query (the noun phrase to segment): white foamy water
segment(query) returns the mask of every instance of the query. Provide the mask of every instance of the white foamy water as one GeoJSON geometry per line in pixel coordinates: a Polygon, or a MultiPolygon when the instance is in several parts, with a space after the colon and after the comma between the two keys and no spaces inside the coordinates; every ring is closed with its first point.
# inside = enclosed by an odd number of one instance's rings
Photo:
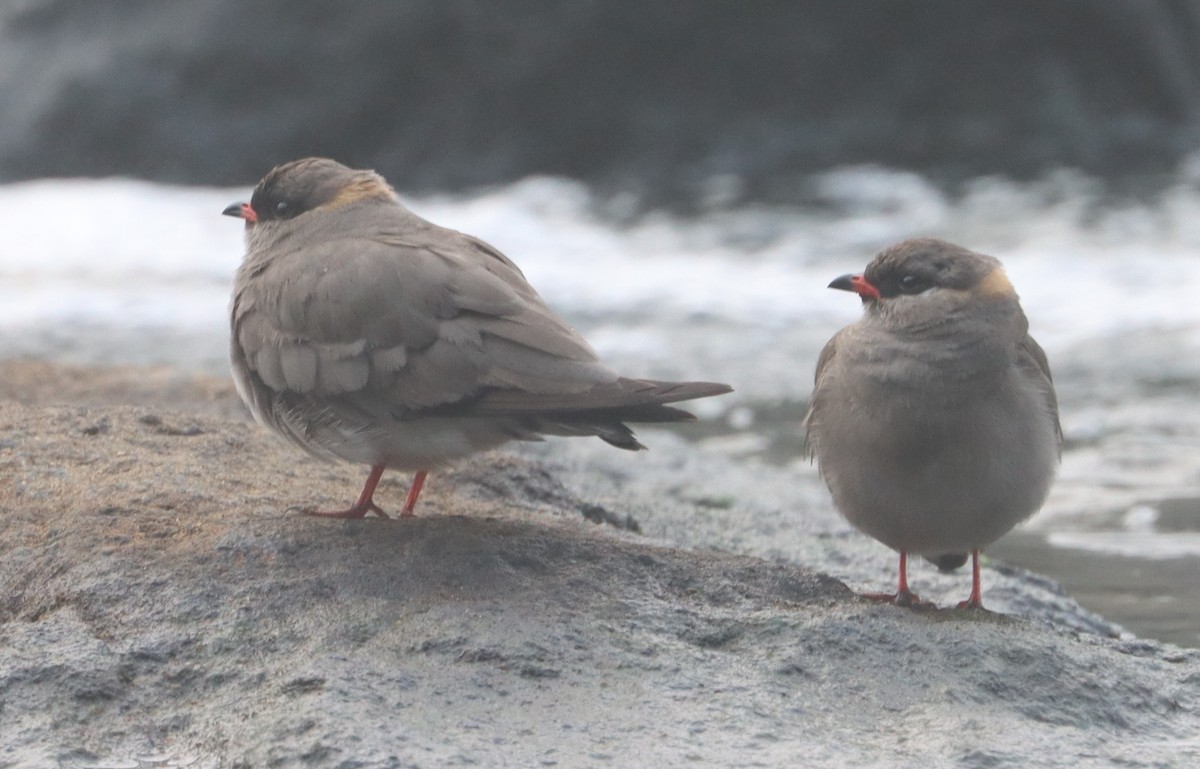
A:
{"type": "MultiPolygon", "coordinates": [[[[533,178],[493,191],[455,197],[403,198],[415,212],[442,225],[479,235],[513,258],[554,309],[568,317],[616,367],[631,375],[714,379],[735,384],[734,396],[696,404],[699,412],[758,436],[741,449],[770,445],[776,434],[796,431],[819,349],[832,333],[861,312],[855,296],[825,288],[836,275],[861,270],[876,250],[909,236],[940,236],[1001,258],[1020,293],[1034,334],[1047,350],[1056,376],[1068,442],[1061,477],[1044,511],[1029,525],[1052,532],[1062,546],[1155,558],[1200,555],[1197,537],[1145,530],[1122,532],[1125,512],[1164,499],[1200,499],[1200,186],[1186,168],[1175,185],[1142,203],[1105,203],[1096,183],[1065,173],[1031,185],[981,178],[952,200],[916,174],[852,167],[818,178],[812,206],[789,208],[747,207],[688,217],[652,213],[620,226],[598,211],[621,209],[621,200],[596,201],[585,186],[557,179],[533,178]],[[755,410],[794,403],[792,418],[757,424],[755,410]]],[[[242,250],[240,221],[219,216],[226,204],[249,197],[249,187],[223,190],[171,187],[125,180],[62,180],[0,185],[0,357],[27,355],[58,360],[112,363],[164,363],[217,373],[226,369],[228,291],[242,250]]]]}
{"type": "MultiPolygon", "coordinates": [[[[1050,351],[1139,332],[1172,334],[1189,345],[1200,341],[1200,303],[1189,299],[1200,292],[1200,192],[1183,183],[1149,205],[1101,209],[1088,182],[1068,176],[1030,186],[980,179],[955,203],[915,175],[870,169],[850,169],[823,176],[817,186],[823,205],[805,209],[742,208],[690,219],[653,214],[621,229],[593,213],[595,201],[583,186],[558,179],[534,178],[491,192],[464,198],[405,199],[412,209],[433,221],[484,237],[512,257],[558,311],[615,335],[609,344],[624,345],[655,359],[686,317],[753,330],[812,325],[817,341],[859,312],[854,298],[824,289],[831,277],[861,268],[877,248],[913,235],[939,235],[1001,257],[1019,290],[1037,336],[1050,351]]],[[[8,330],[81,326],[221,333],[231,277],[241,255],[240,222],[218,216],[225,203],[248,196],[245,188],[222,190],[178,188],[125,180],[56,180],[0,186],[0,222],[6,237],[0,256],[0,326],[8,330]]],[[[138,353],[184,364],[176,350],[138,353]]],[[[120,360],[119,352],[99,350],[98,357],[120,360]]]]}

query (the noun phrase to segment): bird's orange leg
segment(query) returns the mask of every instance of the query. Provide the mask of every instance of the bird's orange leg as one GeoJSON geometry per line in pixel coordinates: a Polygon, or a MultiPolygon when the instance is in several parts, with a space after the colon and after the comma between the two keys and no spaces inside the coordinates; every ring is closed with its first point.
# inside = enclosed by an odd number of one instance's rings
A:
{"type": "Polygon", "coordinates": [[[428,471],[422,470],[415,474],[400,515],[400,517],[415,517],[414,508],[421,490],[424,484],[428,471]]]}
{"type": "Polygon", "coordinates": [[[306,513],[310,516],[345,519],[356,519],[365,517],[367,512],[374,512],[380,517],[386,519],[390,517],[373,502],[373,494],[385,469],[385,465],[375,465],[371,469],[359,498],[353,506],[341,511],[318,511],[306,513]]]}
{"type": "Polygon", "coordinates": [[[895,594],[883,593],[872,593],[862,594],[862,597],[875,601],[889,602],[904,607],[929,607],[933,605],[921,599],[909,589],[907,577],[907,555],[906,551],[901,550],[899,554],[899,573],[897,590],[895,594]]]}
{"type": "Polygon", "coordinates": [[[972,564],[972,590],[968,600],[958,603],[958,608],[963,609],[969,608],[976,609],[983,609],[981,590],[981,583],[979,559],[979,551],[977,547],[971,550],[972,564]]]}

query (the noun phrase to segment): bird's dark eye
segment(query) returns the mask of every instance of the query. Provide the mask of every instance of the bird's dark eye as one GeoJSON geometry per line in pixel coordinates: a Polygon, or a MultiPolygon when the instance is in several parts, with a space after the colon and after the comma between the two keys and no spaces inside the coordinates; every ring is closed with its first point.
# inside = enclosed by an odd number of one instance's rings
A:
{"type": "Polygon", "coordinates": [[[288,213],[289,207],[288,203],[285,201],[281,201],[276,204],[275,209],[276,214],[281,217],[285,217],[288,213]]]}
{"type": "Polygon", "coordinates": [[[910,273],[902,276],[899,281],[899,287],[905,293],[913,294],[922,292],[929,287],[929,283],[925,278],[910,273]]]}

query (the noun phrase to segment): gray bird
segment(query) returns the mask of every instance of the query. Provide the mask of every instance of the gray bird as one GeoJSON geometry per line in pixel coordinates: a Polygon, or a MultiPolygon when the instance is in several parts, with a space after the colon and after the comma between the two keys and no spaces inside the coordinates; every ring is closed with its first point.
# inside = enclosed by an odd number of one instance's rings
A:
{"type": "Polygon", "coordinates": [[[622,378],[600,361],[592,348],[545,304],[514,263],[486,242],[430,223],[406,209],[381,176],[319,157],[292,161],[270,171],[257,185],[249,203],[235,203],[222,212],[245,220],[246,255],[236,275],[231,308],[231,360],[238,392],[258,420],[314,455],[370,465],[371,469],[357,502],[345,510],[312,514],[357,519],[370,511],[388,517],[372,500],[377,483],[386,468],[416,472],[400,516],[411,516],[428,471],[513,440],[541,440],[543,435],[595,436],[621,449],[644,449],[625,422],[673,422],[694,419],[690,413],[663,404],[731,392],[728,385],[703,382],[668,382],[622,378]]]}
{"type": "Polygon", "coordinates": [[[972,594],[959,607],[982,607],[978,552],[1035,512],[1046,499],[1062,449],[1057,404],[1046,355],[1031,336],[1017,296],[998,260],[934,238],[901,242],[879,253],[862,274],[840,276],[829,287],[858,293],[864,305],[863,317],[835,334],[819,355],[814,388],[806,418],[807,444],[840,512],[857,528],[900,553],[897,594],[882,596],[908,606],[919,601],[907,584],[907,555],[917,553],[945,567],[957,567],[971,554],[973,575],[972,594]]]}

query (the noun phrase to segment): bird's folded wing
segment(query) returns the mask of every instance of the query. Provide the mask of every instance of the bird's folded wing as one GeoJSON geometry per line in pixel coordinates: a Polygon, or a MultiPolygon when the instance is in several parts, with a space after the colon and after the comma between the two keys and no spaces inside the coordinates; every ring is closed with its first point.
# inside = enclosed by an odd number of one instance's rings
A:
{"type": "MultiPolygon", "coordinates": [[[[619,417],[621,412],[632,415],[656,413],[663,404],[672,403],[728,393],[733,389],[725,384],[706,382],[668,382],[620,378],[613,382],[596,385],[582,392],[533,393],[528,391],[511,389],[489,389],[470,400],[443,409],[480,416],[504,415],[517,416],[523,415],[576,414],[588,412],[612,412],[619,417]]],[[[682,414],[684,419],[691,419],[691,415],[675,410],[668,410],[663,413],[682,414]]],[[[637,416],[628,416],[629,421],[637,421],[637,416]]]]}
{"type": "Polygon", "coordinates": [[[1057,400],[1047,356],[1042,348],[1030,335],[1026,334],[1019,346],[1017,364],[1026,375],[1033,381],[1037,383],[1045,401],[1048,412],[1052,415],[1061,453],[1062,433],[1057,400]]]}
{"type": "Polygon", "coordinates": [[[244,364],[274,391],[325,398],[362,396],[373,406],[388,403],[394,408],[419,409],[463,400],[490,388],[512,388],[538,393],[577,393],[617,379],[616,374],[602,365],[586,342],[552,313],[511,262],[482,242],[439,228],[434,238],[342,239],[306,247],[273,260],[253,279],[244,281],[234,299],[233,328],[244,364]]]}
{"type": "Polygon", "coordinates": [[[826,367],[831,363],[836,354],[836,350],[839,338],[847,331],[843,329],[833,336],[824,346],[820,352],[817,363],[814,375],[814,386],[819,385],[826,367]]]}
{"type": "Polygon", "coordinates": [[[838,340],[841,335],[847,331],[843,329],[831,338],[822,349],[819,355],[814,377],[814,387],[802,423],[805,429],[804,452],[811,459],[815,454],[815,424],[817,420],[815,409],[818,393],[823,375],[829,365],[835,358],[838,340]]]}

